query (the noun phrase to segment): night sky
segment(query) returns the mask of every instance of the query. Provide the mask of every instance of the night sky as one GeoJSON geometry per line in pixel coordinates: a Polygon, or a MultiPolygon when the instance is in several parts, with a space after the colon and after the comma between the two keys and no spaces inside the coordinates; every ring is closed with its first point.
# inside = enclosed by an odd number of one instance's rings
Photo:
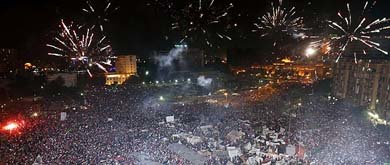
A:
{"type": "MultiPolygon", "coordinates": [[[[55,31],[61,18],[66,19],[79,18],[82,13],[81,10],[86,1],[79,0],[1,0],[0,5],[0,47],[16,48],[31,56],[41,56],[47,53],[46,43],[50,42],[53,31],[55,31]]],[[[169,29],[169,19],[163,8],[147,5],[149,0],[111,0],[114,4],[120,6],[120,10],[111,16],[111,22],[106,25],[106,32],[110,38],[115,51],[120,52],[130,52],[138,54],[146,55],[152,50],[166,49],[172,46],[172,41],[166,40],[165,36],[170,36],[169,29]]],[[[261,16],[269,7],[270,1],[262,0],[233,0],[235,7],[230,14],[231,20],[238,23],[239,27],[232,33],[233,41],[222,45],[226,48],[237,47],[256,47],[260,45],[269,45],[269,41],[260,38],[250,30],[254,29],[253,23],[257,16],[261,16]]],[[[350,1],[344,0],[283,0],[288,7],[292,5],[297,6],[297,10],[301,15],[305,16],[305,24],[315,28],[315,31],[323,32],[322,21],[336,16],[338,10],[345,10],[345,3],[351,2],[351,7],[353,11],[360,11],[365,2],[362,0],[356,0],[350,1]]],[[[370,12],[371,16],[380,17],[390,17],[390,13],[388,9],[390,2],[387,0],[379,0],[374,10],[370,12]]],[[[94,0],[98,3],[104,0],[94,0]]]]}

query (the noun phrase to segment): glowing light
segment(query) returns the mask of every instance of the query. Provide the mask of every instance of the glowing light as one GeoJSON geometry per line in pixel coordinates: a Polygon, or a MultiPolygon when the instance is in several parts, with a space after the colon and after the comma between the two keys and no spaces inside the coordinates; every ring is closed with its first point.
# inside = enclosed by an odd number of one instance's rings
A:
{"type": "Polygon", "coordinates": [[[379,119],[379,115],[375,113],[371,112],[368,112],[369,116],[375,119],[379,119]]]}
{"type": "Polygon", "coordinates": [[[313,56],[317,51],[313,48],[310,47],[306,49],[305,55],[308,57],[313,56]]]}
{"type": "Polygon", "coordinates": [[[295,61],[292,61],[292,60],[288,58],[285,58],[281,60],[283,61],[281,62],[286,63],[293,63],[295,61]]]}
{"type": "Polygon", "coordinates": [[[32,117],[38,117],[40,115],[36,112],[35,111],[32,115],[32,117]]]}
{"type": "Polygon", "coordinates": [[[160,96],[159,100],[162,101],[164,101],[165,100],[163,96],[160,96]]]}
{"type": "Polygon", "coordinates": [[[17,129],[18,127],[19,129],[19,124],[14,122],[11,122],[9,123],[3,127],[3,130],[8,131],[12,131],[17,129]]]}
{"type": "Polygon", "coordinates": [[[31,63],[25,63],[24,65],[24,69],[27,70],[32,68],[33,67],[31,63]]]}
{"type": "Polygon", "coordinates": [[[332,50],[333,49],[329,46],[327,46],[326,49],[328,52],[332,50]]]}

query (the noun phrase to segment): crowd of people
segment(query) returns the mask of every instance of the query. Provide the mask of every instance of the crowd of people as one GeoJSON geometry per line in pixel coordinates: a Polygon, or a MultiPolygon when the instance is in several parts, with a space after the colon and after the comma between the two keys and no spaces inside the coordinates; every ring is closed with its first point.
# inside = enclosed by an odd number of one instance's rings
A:
{"type": "MultiPolygon", "coordinates": [[[[0,151],[0,164],[69,164],[196,164],[181,152],[170,149],[170,145],[179,144],[184,146],[206,160],[203,164],[291,164],[304,163],[333,164],[373,164],[384,163],[389,160],[390,146],[386,134],[353,115],[352,106],[343,103],[331,104],[329,100],[319,96],[308,96],[301,98],[301,107],[287,109],[284,103],[293,102],[288,92],[272,90],[272,94],[266,96],[244,92],[238,97],[231,97],[220,102],[239,100],[240,104],[232,106],[220,106],[220,104],[207,103],[206,99],[214,98],[218,101],[219,96],[210,95],[206,98],[200,97],[189,102],[177,102],[173,99],[162,99],[161,96],[184,89],[180,86],[164,87],[138,86],[104,87],[87,88],[83,93],[82,99],[53,100],[49,98],[43,100],[39,116],[27,120],[35,126],[25,128],[20,135],[11,135],[3,134],[0,138],[1,142],[0,151]],[[304,146],[306,152],[305,157],[286,151],[293,146],[304,146]],[[60,120],[61,112],[66,112],[66,119],[60,120]],[[173,116],[175,121],[167,121],[167,116],[173,116]]],[[[264,91],[271,91],[268,87],[264,91]]]]}
{"type": "Polygon", "coordinates": [[[294,139],[304,143],[308,151],[307,155],[311,162],[318,164],[382,164],[390,161],[390,157],[390,128],[386,127],[374,127],[372,123],[363,115],[364,111],[362,111],[345,102],[339,102],[330,97],[328,98],[324,98],[312,96],[307,98],[301,109],[299,109],[299,117],[294,126],[297,130],[294,139]],[[330,104],[323,104],[327,102],[330,104]]]}

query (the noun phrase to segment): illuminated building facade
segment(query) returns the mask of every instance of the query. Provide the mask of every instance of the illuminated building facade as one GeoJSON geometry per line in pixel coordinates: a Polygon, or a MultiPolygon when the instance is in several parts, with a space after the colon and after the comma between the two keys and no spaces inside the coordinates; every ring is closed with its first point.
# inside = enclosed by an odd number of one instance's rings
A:
{"type": "Polygon", "coordinates": [[[302,63],[296,62],[286,58],[281,60],[282,61],[278,63],[274,63],[271,65],[266,65],[261,67],[265,72],[263,76],[266,78],[282,83],[286,82],[297,83],[311,84],[318,80],[321,80],[332,77],[331,71],[331,67],[323,62],[307,63],[302,63]]]}
{"type": "Polygon", "coordinates": [[[368,107],[370,111],[376,114],[382,119],[389,121],[390,119],[390,59],[386,58],[366,59],[355,60],[354,58],[344,58],[339,61],[335,66],[334,73],[334,79],[332,89],[335,96],[340,98],[345,99],[359,106],[368,107]]]}
{"type": "Polygon", "coordinates": [[[137,60],[135,55],[127,55],[123,56],[118,56],[115,63],[116,71],[117,72],[107,74],[106,77],[106,85],[111,85],[116,84],[120,85],[122,84],[131,77],[137,75],[137,60]]]}
{"type": "Polygon", "coordinates": [[[135,55],[129,55],[125,56],[118,56],[116,62],[115,66],[116,68],[116,72],[118,73],[129,74],[136,75],[137,73],[137,60],[135,55]]]}

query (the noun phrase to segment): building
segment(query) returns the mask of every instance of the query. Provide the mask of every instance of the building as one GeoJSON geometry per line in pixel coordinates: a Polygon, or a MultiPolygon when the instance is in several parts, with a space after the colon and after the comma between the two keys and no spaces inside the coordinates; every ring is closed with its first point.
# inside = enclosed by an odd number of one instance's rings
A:
{"type": "Polygon", "coordinates": [[[371,114],[377,118],[385,122],[390,120],[390,58],[381,58],[358,58],[358,60],[354,58],[344,58],[334,65],[334,77],[332,89],[334,95],[339,98],[345,99],[359,106],[366,107],[370,110],[371,114]]]}
{"type": "Polygon", "coordinates": [[[243,75],[241,74],[252,75],[248,77],[254,77],[265,79],[279,83],[293,83],[312,84],[317,81],[327,79],[332,76],[331,71],[331,67],[329,64],[321,62],[299,62],[293,61],[289,58],[285,58],[280,60],[282,61],[266,65],[253,65],[249,68],[241,67],[233,67],[232,70],[236,75],[243,75]]]}
{"type": "Polygon", "coordinates": [[[121,56],[118,56],[115,63],[116,72],[112,73],[108,73],[106,76],[106,85],[110,85],[117,84],[121,85],[122,84],[131,77],[137,75],[137,60],[135,55],[125,55],[121,56]]]}
{"type": "Polygon", "coordinates": [[[117,73],[128,74],[136,75],[137,73],[137,60],[135,55],[129,55],[125,56],[118,56],[116,60],[115,67],[116,67],[116,71],[117,73]]]}

